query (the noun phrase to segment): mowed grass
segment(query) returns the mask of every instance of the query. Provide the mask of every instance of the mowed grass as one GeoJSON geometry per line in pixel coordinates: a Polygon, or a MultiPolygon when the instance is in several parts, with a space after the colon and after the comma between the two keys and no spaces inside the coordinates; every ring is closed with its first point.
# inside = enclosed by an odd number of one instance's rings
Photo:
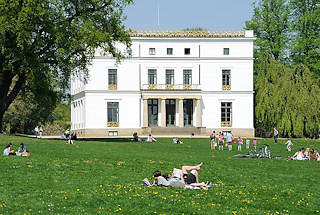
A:
{"type": "MultiPolygon", "coordinates": [[[[238,153],[235,149],[231,152],[225,151],[210,151],[209,139],[199,139],[193,138],[183,139],[184,145],[174,145],[170,138],[159,138],[157,143],[139,143],[131,142],[126,139],[77,140],[74,145],[66,145],[64,141],[27,138],[4,135],[0,135],[0,142],[3,149],[8,142],[12,142],[16,151],[20,142],[24,142],[32,153],[31,157],[0,156],[0,214],[150,214],[320,214],[320,162],[308,161],[296,161],[261,159],[233,158],[238,153]],[[204,165],[200,172],[200,181],[210,181],[218,185],[209,190],[187,190],[175,188],[151,187],[142,186],[142,179],[146,177],[152,180],[152,172],[158,169],[164,172],[171,171],[174,167],[178,168],[182,165],[193,165],[204,161],[204,165]]],[[[272,139],[258,140],[258,147],[262,144],[271,144],[273,155],[289,156],[284,145],[285,140],[280,140],[280,144],[274,145],[272,139]]],[[[293,152],[300,147],[320,148],[320,141],[294,139],[293,152]]],[[[243,149],[242,153],[248,152],[243,149]]]]}

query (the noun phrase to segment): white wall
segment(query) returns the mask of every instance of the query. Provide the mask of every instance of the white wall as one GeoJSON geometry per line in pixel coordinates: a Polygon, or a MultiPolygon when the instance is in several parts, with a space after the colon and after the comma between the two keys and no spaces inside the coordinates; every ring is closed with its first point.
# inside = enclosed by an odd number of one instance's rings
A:
{"type": "Polygon", "coordinates": [[[89,93],[86,96],[86,129],[94,129],[107,128],[107,102],[119,102],[119,126],[122,128],[138,128],[140,124],[139,122],[141,117],[140,113],[140,98],[141,98],[140,94],[123,94],[119,95],[113,94],[89,93]]]}
{"type": "Polygon", "coordinates": [[[221,102],[232,102],[232,128],[253,128],[253,94],[206,94],[202,96],[203,103],[202,112],[202,126],[209,128],[221,128],[221,102]]]}
{"type": "Polygon", "coordinates": [[[108,90],[108,69],[117,69],[117,90],[125,90],[136,91],[140,90],[139,85],[139,63],[130,61],[121,62],[120,64],[116,64],[114,60],[105,58],[106,59],[95,59],[92,64],[89,68],[90,73],[89,74],[89,80],[86,86],[85,90],[108,90]]]}
{"type": "Polygon", "coordinates": [[[231,91],[253,91],[253,60],[220,60],[214,61],[210,61],[206,61],[201,64],[201,89],[205,91],[222,91],[222,69],[231,69],[231,91]]]}

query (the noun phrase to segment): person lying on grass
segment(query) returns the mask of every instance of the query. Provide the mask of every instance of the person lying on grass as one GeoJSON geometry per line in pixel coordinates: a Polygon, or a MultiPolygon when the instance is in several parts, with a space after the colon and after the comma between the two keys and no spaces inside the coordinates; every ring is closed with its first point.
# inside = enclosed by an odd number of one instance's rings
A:
{"type": "Polygon", "coordinates": [[[198,164],[200,165],[192,166],[182,166],[182,170],[181,173],[180,178],[176,178],[169,174],[170,173],[166,173],[162,176],[160,170],[156,170],[153,174],[155,181],[153,184],[149,183],[146,178],[145,180],[144,178],[144,183],[149,186],[167,186],[165,187],[171,186],[178,187],[191,188],[196,187],[204,189],[209,189],[207,188],[211,187],[211,183],[207,182],[207,183],[202,182],[200,183],[199,184],[198,171],[202,167],[203,163],[198,164]],[[192,171],[189,174],[188,171],[192,171]]]}
{"type": "Polygon", "coordinates": [[[181,141],[176,137],[173,138],[173,143],[176,144],[183,144],[183,142],[181,141]]]}

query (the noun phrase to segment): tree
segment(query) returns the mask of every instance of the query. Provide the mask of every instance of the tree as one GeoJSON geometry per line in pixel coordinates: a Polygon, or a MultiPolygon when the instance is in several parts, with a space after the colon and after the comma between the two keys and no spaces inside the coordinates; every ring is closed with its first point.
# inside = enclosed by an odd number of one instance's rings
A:
{"type": "Polygon", "coordinates": [[[269,52],[274,59],[277,60],[284,61],[287,55],[287,45],[289,40],[288,36],[289,28],[289,16],[290,12],[285,0],[262,0],[257,3],[259,4],[253,3],[253,15],[251,21],[246,21],[245,25],[245,29],[253,30],[257,38],[255,42],[255,47],[256,55],[260,53],[269,52]]]}
{"type": "Polygon", "coordinates": [[[291,57],[293,58],[293,62],[296,64],[302,63],[308,66],[308,67],[313,73],[316,78],[320,79],[320,26],[320,0],[290,0],[290,6],[292,13],[292,23],[291,28],[293,33],[292,38],[293,49],[291,53],[291,57]]]}
{"type": "Polygon", "coordinates": [[[320,113],[319,109],[320,99],[320,89],[313,79],[310,71],[307,67],[301,64],[298,65],[294,68],[289,68],[276,61],[268,54],[264,54],[263,57],[259,58],[259,63],[257,67],[257,75],[255,87],[256,94],[255,105],[256,107],[255,112],[257,133],[261,135],[272,130],[272,127],[277,127],[281,136],[298,137],[306,136],[307,137],[313,137],[318,134],[320,127],[320,113]]]}
{"type": "Polygon", "coordinates": [[[19,0],[0,0],[0,130],[2,130],[2,123],[4,114],[10,105],[16,98],[19,93],[25,89],[29,89],[41,95],[44,91],[44,95],[54,93],[58,93],[59,90],[63,91],[68,85],[69,79],[71,74],[75,75],[82,74],[86,77],[87,73],[87,66],[93,58],[95,51],[100,50],[105,54],[109,53],[119,59],[124,55],[115,47],[115,43],[124,43],[128,50],[130,46],[130,37],[123,24],[123,10],[126,5],[132,2],[132,0],[19,0]]]}

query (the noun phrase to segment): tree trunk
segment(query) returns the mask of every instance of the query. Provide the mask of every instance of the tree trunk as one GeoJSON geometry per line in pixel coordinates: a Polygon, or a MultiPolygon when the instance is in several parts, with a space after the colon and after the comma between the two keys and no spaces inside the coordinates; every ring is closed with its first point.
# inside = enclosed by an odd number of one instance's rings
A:
{"type": "Polygon", "coordinates": [[[25,74],[23,73],[17,76],[17,79],[13,87],[10,88],[11,84],[12,86],[14,76],[9,72],[1,71],[2,73],[2,79],[0,85],[0,132],[2,131],[3,127],[3,118],[5,113],[9,107],[10,105],[15,99],[23,87],[25,83],[26,79],[25,74]]]}

